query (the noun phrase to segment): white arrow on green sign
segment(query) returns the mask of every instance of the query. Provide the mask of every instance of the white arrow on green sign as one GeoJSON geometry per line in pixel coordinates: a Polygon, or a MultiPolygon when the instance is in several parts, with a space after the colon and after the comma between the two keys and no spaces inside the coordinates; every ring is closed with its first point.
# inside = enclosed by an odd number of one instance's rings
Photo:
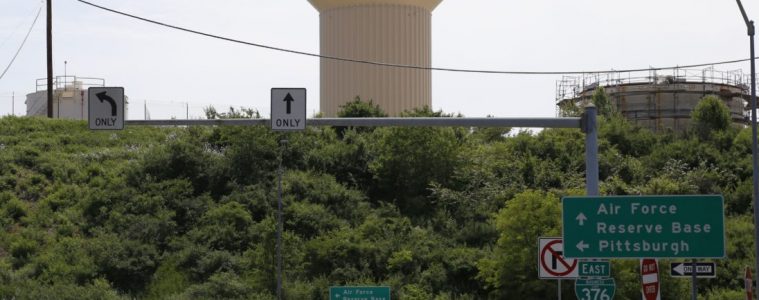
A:
{"type": "Polygon", "coordinates": [[[724,211],[723,197],[719,195],[692,195],[690,196],[623,196],[601,197],[564,197],[562,201],[564,256],[570,258],[708,258],[721,258],[725,256],[724,211]]]}

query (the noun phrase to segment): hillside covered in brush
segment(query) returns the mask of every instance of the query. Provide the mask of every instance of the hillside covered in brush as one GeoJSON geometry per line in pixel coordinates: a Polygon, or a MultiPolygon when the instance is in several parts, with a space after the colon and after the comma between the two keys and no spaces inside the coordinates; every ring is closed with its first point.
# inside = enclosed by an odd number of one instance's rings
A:
{"type": "MultiPolygon", "coordinates": [[[[285,298],[290,299],[327,299],[329,285],[390,285],[394,299],[548,299],[556,296],[556,281],[537,279],[537,239],[542,236],[561,236],[560,197],[584,194],[584,134],[578,129],[548,129],[537,132],[513,131],[508,128],[348,128],[312,127],[297,133],[273,132],[265,127],[168,127],[128,126],[124,131],[90,132],[84,122],[33,118],[3,117],[0,124],[0,299],[272,299],[276,296],[275,255],[278,166],[283,168],[285,298]]],[[[699,281],[699,293],[709,299],[735,299],[743,294],[743,267],[753,265],[753,241],[750,130],[714,122],[714,113],[696,121],[693,132],[656,134],[628,123],[622,118],[611,114],[600,117],[599,139],[601,195],[723,194],[726,202],[727,258],[718,261],[718,277],[699,281]]],[[[640,299],[640,283],[636,260],[612,260],[612,274],[617,283],[617,299],[640,299]]],[[[673,279],[662,272],[662,299],[688,298],[689,280],[673,279]]],[[[357,102],[345,108],[344,116],[377,115],[376,108],[357,102]]],[[[429,110],[418,110],[407,116],[454,117],[429,110]]],[[[573,284],[565,283],[563,294],[573,296],[573,284]]],[[[660,269],[670,265],[662,259],[660,269]]]]}

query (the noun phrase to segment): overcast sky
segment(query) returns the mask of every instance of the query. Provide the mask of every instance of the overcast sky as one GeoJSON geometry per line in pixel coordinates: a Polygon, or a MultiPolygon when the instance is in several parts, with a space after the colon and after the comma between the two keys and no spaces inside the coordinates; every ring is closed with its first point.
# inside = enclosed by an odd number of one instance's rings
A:
{"type": "MultiPolygon", "coordinates": [[[[432,65],[438,67],[500,70],[545,71],[567,71],[639,68],[683,65],[749,58],[747,31],[734,0],[540,0],[518,1],[492,0],[444,0],[432,15],[432,65]]],[[[143,119],[145,100],[152,118],[185,117],[185,102],[189,103],[191,118],[201,115],[203,107],[214,104],[218,109],[231,105],[256,108],[266,117],[269,113],[271,87],[304,87],[308,89],[308,115],[319,110],[319,59],[224,42],[156,26],[90,7],[73,0],[54,0],[54,66],[56,75],[63,75],[66,60],[68,75],[105,78],[108,86],[123,86],[130,99],[129,119],[143,119]]],[[[226,0],[222,1],[170,0],[89,0],[98,4],[167,23],[247,41],[303,51],[318,53],[318,12],[305,0],[226,0]]],[[[433,109],[474,117],[546,117],[555,116],[555,75],[526,76],[433,72],[433,109]]],[[[10,95],[15,92],[15,114],[23,114],[25,94],[35,91],[35,79],[46,77],[45,44],[45,17],[44,10],[22,52],[0,83],[0,115],[10,114],[12,108],[10,95]]],[[[0,0],[0,71],[5,68],[21,42],[37,10],[43,2],[36,0],[0,0]]],[[[743,3],[751,19],[759,17],[759,1],[748,0],[743,3]]],[[[717,66],[718,70],[750,69],[747,63],[717,66]]]]}

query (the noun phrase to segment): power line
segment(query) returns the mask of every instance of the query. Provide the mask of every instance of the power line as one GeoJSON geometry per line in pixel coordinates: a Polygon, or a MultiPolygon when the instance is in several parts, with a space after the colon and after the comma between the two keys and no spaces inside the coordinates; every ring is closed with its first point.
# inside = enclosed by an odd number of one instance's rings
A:
{"type": "Polygon", "coordinates": [[[27,40],[35,25],[42,10],[42,9],[41,5],[27,33],[19,47],[7,66],[6,67],[0,76],[0,80],[2,79],[16,59],[21,51],[27,40]]]}
{"type": "Polygon", "coordinates": [[[221,40],[246,45],[277,51],[331,60],[372,65],[378,66],[425,70],[470,73],[493,74],[522,75],[570,75],[585,74],[608,73],[617,73],[672,69],[679,68],[692,68],[737,63],[749,61],[750,59],[741,59],[699,64],[673,66],[671,67],[653,67],[634,69],[612,70],[582,71],[511,71],[463,69],[439,67],[428,67],[413,65],[397,64],[373,61],[353,59],[333,56],[324,55],[301,51],[272,46],[258,43],[249,42],[190,29],[157,21],[127,13],[99,5],[83,0],[75,0],[90,6],[124,16],[150,23],[186,32],[221,40]]]}
{"type": "MultiPolygon", "coordinates": [[[[1,42],[0,43],[0,48],[2,48],[17,32],[25,22],[26,19],[21,19],[18,23],[13,30],[10,35],[9,35],[1,42]]],[[[34,12],[33,8],[28,14],[31,15],[31,13],[35,13],[34,12]]]]}

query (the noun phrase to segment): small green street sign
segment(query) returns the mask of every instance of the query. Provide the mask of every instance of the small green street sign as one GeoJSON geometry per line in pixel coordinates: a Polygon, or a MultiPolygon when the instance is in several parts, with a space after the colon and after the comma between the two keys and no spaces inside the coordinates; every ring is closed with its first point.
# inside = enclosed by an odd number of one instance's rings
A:
{"type": "Polygon", "coordinates": [[[603,278],[610,277],[610,261],[580,261],[578,268],[579,273],[578,273],[580,277],[596,277],[603,278]]]}
{"type": "Polygon", "coordinates": [[[575,281],[575,294],[579,300],[611,300],[614,296],[616,285],[613,278],[609,278],[607,279],[580,279],[575,281]]]}
{"type": "Polygon", "coordinates": [[[334,300],[338,299],[343,300],[390,300],[390,287],[378,286],[340,286],[336,287],[330,287],[329,294],[329,299],[334,300]]]}
{"type": "Polygon", "coordinates": [[[566,197],[562,199],[564,257],[577,258],[725,258],[725,235],[723,198],[719,195],[691,195],[689,196],[623,196],[601,197],[566,197]]]}

